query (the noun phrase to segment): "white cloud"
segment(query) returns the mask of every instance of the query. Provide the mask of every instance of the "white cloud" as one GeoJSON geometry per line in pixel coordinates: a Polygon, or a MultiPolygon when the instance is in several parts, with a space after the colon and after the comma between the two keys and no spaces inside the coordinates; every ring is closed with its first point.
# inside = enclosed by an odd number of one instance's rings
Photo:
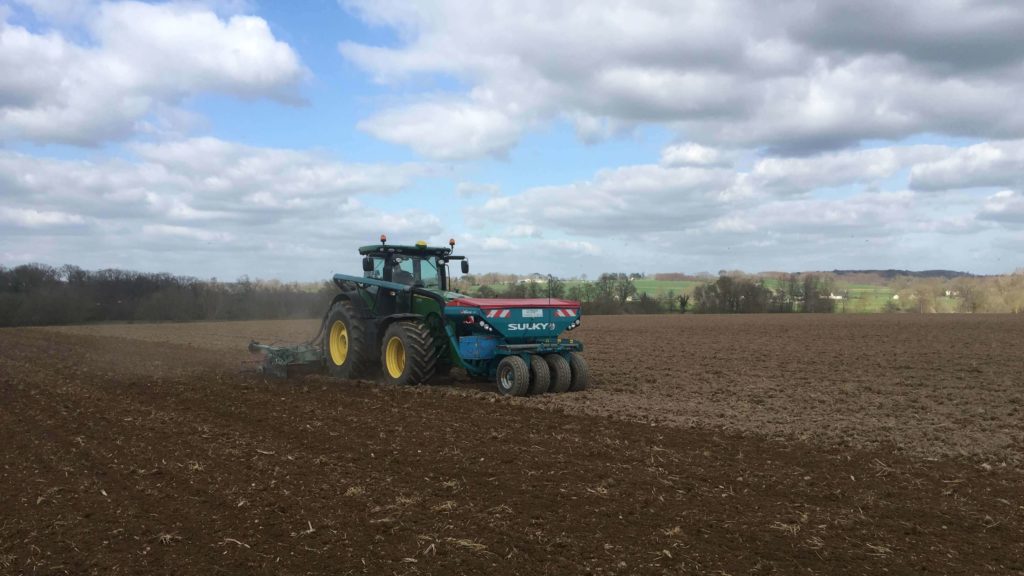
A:
{"type": "Polygon", "coordinates": [[[466,233],[463,243],[458,248],[458,252],[469,257],[471,261],[471,269],[477,273],[495,272],[532,273],[551,274],[562,277],[582,273],[594,266],[608,266],[609,262],[602,263],[601,258],[607,254],[595,241],[560,238],[552,238],[548,239],[530,236],[521,236],[508,239],[509,234],[474,236],[466,233]]]}
{"type": "Polygon", "coordinates": [[[1006,186],[1024,188],[1024,140],[986,142],[959,149],[954,153],[933,161],[916,165],[911,172],[911,187],[918,190],[944,190],[979,187],[999,187],[1006,186]]]}
{"type": "MultiPolygon", "coordinates": [[[[907,190],[866,195],[814,198],[812,194],[836,188],[851,189],[856,192],[874,189],[925,163],[957,156],[961,151],[950,147],[919,145],[830,152],[808,157],[769,157],[758,160],[747,171],[714,167],[725,155],[715,150],[696,145],[666,148],[660,165],[636,165],[598,171],[592,179],[559,186],[543,186],[488,200],[482,207],[466,209],[472,222],[500,221],[518,236],[528,236],[522,232],[546,229],[599,238],[634,237],[706,227],[712,233],[742,233],[764,230],[791,231],[811,227],[834,231],[869,227],[883,223],[906,232],[925,221],[953,224],[946,216],[918,212],[924,201],[907,190]],[[666,166],[682,162],[682,167],[666,166]]],[[[971,219],[971,206],[954,205],[971,219]]]]}
{"type": "Polygon", "coordinates": [[[359,123],[360,128],[385,141],[407,145],[423,156],[441,160],[458,160],[487,155],[503,156],[519,137],[521,128],[516,119],[498,109],[468,101],[451,100],[447,101],[418,104],[386,110],[359,123]]]}
{"type": "Polygon", "coordinates": [[[508,231],[507,235],[514,237],[522,237],[539,238],[543,236],[542,230],[537,226],[529,224],[520,224],[511,227],[508,231]]]}
{"type": "Polygon", "coordinates": [[[85,219],[79,215],[55,210],[47,211],[41,211],[29,208],[18,208],[0,207],[0,222],[4,222],[14,226],[28,228],[55,227],[71,225],[80,225],[85,223],[85,219]]]}
{"type": "Polygon", "coordinates": [[[584,241],[560,239],[541,240],[540,245],[544,250],[553,252],[557,256],[601,256],[603,253],[602,249],[595,243],[588,241],[584,241]]]}
{"type": "Polygon", "coordinates": [[[1008,190],[1004,190],[987,197],[980,215],[982,219],[995,221],[1015,225],[1024,225],[1024,193],[1008,190]]]}
{"type": "MultiPolygon", "coordinates": [[[[132,147],[140,157],[171,173],[191,175],[190,187],[210,199],[216,198],[219,194],[247,192],[242,199],[253,198],[255,194],[270,194],[279,202],[312,200],[318,198],[337,199],[342,196],[360,193],[382,193],[397,190],[405,186],[413,176],[426,173],[429,168],[424,165],[349,164],[337,162],[316,152],[253,147],[211,138],[196,138],[160,144],[140,144],[132,147]]],[[[256,199],[258,204],[265,204],[263,200],[256,199]]]]}
{"type": "Polygon", "coordinates": [[[430,237],[445,231],[439,216],[418,209],[387,209],[368,206],[364,199],[399,193],[416,178],[427,173],[428,168],[415,164],[357,164],[340,162],[319,152],[250,147],[207,137],[182,141],[134,146],[134,159],[93,162],[52,159],[0,151],[0,188],[5,202],[0,212],[0,228],[22,232],[0,238],[0,251],[8,254],[31,253],[41,260],[96,267],[115,266],[148,270],[167,270],[219,276],[245,273],[288,278],[316,278],[318,267],[343,266],[353,260],[352,248],[384,232],[396,236],[430,237]]]}
{"type": "Polygon", "coordinates": [[[949,156],[953,151],[948,147],[919,145],[840,151],[805,157],[768,157],[758,160],[749,174],[751,184],[761,189],[790,194],[806,193],[819,188],[857,184],[872,184],[893,176],[919,162],[949,156]]]}
{"type": "Polygon", "coordinates": [[[1024,221],[1024,204],[1018,191],[927,193],[881,187],[906,183],[906,170],[959,156],[963,150],[939,147],[905,147],[837,153],[752,165],[749,169],[636,165],[596,171],[589,179],[510,192],[464,209],[463,219],[476,226],[474,235],[454,231],[444,208],[405,209],[401,194],[416,178],[435,175],[431,168],[416,164],[374,165],[343,163],[319,152],[251,147],[208,137],[130,147],[133,158],[93,162],[41,158],[0,151],[0,188],[5,196],[0,225],[8,234],[0,237],[0,254],[31,254],[33,259],[95,267],[111,266],[231,277],[240,274],[315,279],[333,270],[351,270],[355,262],[350,250],[385,232],[393,239],[425,239],[442,243],[450,235],[460,236],[460,252],[472,256],[475,270],[577,274],[614,270],[799,269],[818,267],[959,267],[976,271],[1000,271],[980,267],[976,255],[990,245],[999,247],[1024,221]]]}
{"type": "Polygon", "coordinates": [[[531,188],[516,196],[506,196],[490,199],[480,208],[470,209],[471,219],[543,227],[583,234],[614,235],[637,229],[657,230],[675,228],[719,214],[725,207],[727,190],[734,183],[734,175],[730,171],[692,168],[667,168],[655,165],[637,165],[599,171],[592,180],[568,185],[531,188]]]}
{"type": "Polygon", "coordinates": [[[967,69],[973,70],[1004,66],[1019,61],[1024,52],[1019,40],[1024,23],[1024,14],[1018,5],[980,0],[941,0],[925,3],[906,2],[895,3],[884,0],[840,0],[827,3],[816,3],[794,18],[793,34],[800,42],[829,51],[862,51],[881,54],[896,54],[946,73],[967,69]]]}
{"type": "Polygon", "coordinates": [[[231,242],[235,239],[233,235],[229,233],[187,227],[162,224],[142,225],[142,235],[159,238],[169,238],[174,239],[181,238],[203,242],[212,243],[212,242],[225,243],[231,242]]]}
{"type": "Polygon", "coordinates": [[[912,223],[920,206],[912,191],[859,193],[850,197],[835,199],[793,199],[775,200],[750,207],[739,207],[727,216],[712,223],[711,228],[718,231],[753,233],[768,231],[778,234],[848,234],[852,231],[859,233],[881,233],[886,229],[903,230],[912,223]]]}
{"type": "Polygon", "coordinates": [[[613,119],[605,117],[599,117],[577,111],[567,115],[575,130],[577,137],[585,143],[592,144],[606,140],[611,137],[628,132],[632,125],[628,123],[617,122],[613,119]]]}
{"type": "MultiPolygon", "coordinates": [[[[284,102],[298,102],[297,85],[306,73],[296,53],[285,43],[275,39],[265,19],[238,15],[223,19],[209,9],[196,4],[146,4],[139,1],[97,4],[85,30],[91,41],[78,43],[57,32],[37,33],[5,20],[0,25],[0,140],[18,139],[88,145],[126,137],[145,126],[154,112],[164,111],[170,114],[189,96],[212,92],[247,98],[272,98],[284,102]]],[[[48,4],[44,2],[36,6],[45,16],[48,4]]]]}
{"type": "MultiPolygon", "coordinates": [[[[556,247],[575,248],[574,258],[557,260],[588,271],[622,269],[695,271],[722,268],[795,270],[812,268],[957,268],[980,271],[976,255],[990,245],[1000,245],[1024,219],[1024,202],[1017,191],[1007,190],[983,199],[974,193],[924,193],[906,189],[909,173],[919,167],[961,156],[965,150],[944,146],[912,145],[826,153],[798,158],[765,157],[746,169],[688,166],[674,169],[663,165],[635,165],[597,171],[590,179],[567,184],[532,188],[489,200],[481,207],[466,208],[469,221],[501,223],[506,235],[523,238],[522,250],[558,259],[556,247]],[[537,229],[551,234],[535,240],[528,233],[537,229]]],[[[521,272],[534,269],[521,258],[511,257],[521,272]]]]}
{"type": "Polygon", "coordinates": [[[692,143],[679,144],[668,146],[662,151],[661,160],[661,165],[668,167],[699,166],[726,167],[732,165],[732,159],[730,154],[721,150],[705,146],[690,142],[692,143]]]}
{"type": "Polygon", "coordinates": [[[346,42],[339,47],[343,55],[382,82],[397,85],[416,75],[441,74],[471,87],[464,95],[452,95],[452,110],[472,109],[478,128],[449,127],[458,111],[411,119],[417,104],[383,111],[371,133],[427,154],[437,146],[449,159],[501,153],[514,144],[523,130],[557,118],[568,118],[584,141],[598,140],[642,123],[664,124],[695,144],[738,146],[804,154],[872,139],[895,140],[922,133],[988,138],[1024,136],[1024,110],[1016,103],[1024,87],[1024,51],[1019,40],[1024,31],[1024,6],[980,0],[946,0],[930,3],[788,1],[782,6],[749,0],[704,0],[675,4],[652,0],[620,4],[429,1],[412,6],[393,0],[354,0],[343,3],[367,22],[397,30],[398,46],[372,46],[346,42]],[[471,145],[455,147],[437,134],[470,134],[471,145]],[[415,120],[415,129],[398,131],[403,120],[415,120]]]}
{"type": "Polygon", "coordinates": [[[514,244],[507,239],[496,237],[485,237],[479,242],[479,246],[486,251],[506,251],[514,248],[514,244]]]}
{"type": "Polygon", "coordinates": [[[359,194],[379,194],[402,190],[414,177],[427,173],[428,167],[415,164],[353,164],[340,162],[316,153],[284,149],[257,148],[210,138],[197,138],[160,144],[140,144],[132,147],[139,161],[112,160],[98,163],[47,159],[0,151],[0,185],[12,198],[36,208],[59,210],[72,205],[81,213],[97,217],[130,215],[181,221],[242,220],[275,221],[291,213],[313,215],[336,206],[359,194]]]}

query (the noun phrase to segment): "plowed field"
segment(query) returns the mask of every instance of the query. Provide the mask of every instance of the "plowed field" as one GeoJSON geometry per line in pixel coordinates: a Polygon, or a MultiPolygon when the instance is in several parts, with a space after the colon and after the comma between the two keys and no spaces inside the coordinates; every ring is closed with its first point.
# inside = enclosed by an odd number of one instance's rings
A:
{"type": "Polygon", "coordinates": [[[316,377],[272,382],[244,370],[248,339],[301,341],[315,331],[315,321],[0,329],[0,573],[21,574],[880,574],[1024,574],[1024,318],[1004,316],[663,316],[586,318],[579,331],[596,382],[585,392],[508,400],[456,373],[441,386],[402,388],[316,377]]]}

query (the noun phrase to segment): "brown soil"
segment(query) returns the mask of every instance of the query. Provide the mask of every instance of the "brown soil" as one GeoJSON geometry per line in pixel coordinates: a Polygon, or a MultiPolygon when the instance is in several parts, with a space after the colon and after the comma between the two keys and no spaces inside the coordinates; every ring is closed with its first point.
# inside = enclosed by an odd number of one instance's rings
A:
{"type": "MultiPolygon", "coordinates": [[[[859,447],[892,447],[926,457],[958,455],[1024,467],[1024,317],[1009,315],[742,315],[736,316],[675,315],[585,317],[583,326],[572,334],[586,343],[586,355],[597,383],[586,394],[553,395],[523,400],[527,405],[674,426],[717,429],[859,447]]],[[[53,328],[63,333],[100,335],[221,350],[227,363],[248,360],[245,347],[252,338],[263,342],[302,342],[316,333],[317,321],[300,321],[84,326],[53,328]]],[[[492,391],[456,374],[446,384],[455,386],[446,392],[492,391]]]]}
{"type": "Polygon", "coordinates": [[[580,331],[597,384],[588,392],[509,401],[454,377],[451,387],[393,388],[369,382],[338,382],[319,376],[281,382],[237,372],[248,338],[298,340],[309,337],[316,323],[242,323],[0,330],[0,574],[337,574],[580,573],[875,574],[879,573],[1024,574],[1024,473],[1020,472],[1024,320],[1010,317],[591,317],[580,331]]]}
{"type": "Polygon", "coordinates": [[[605,317],[588,319],[590,331],[580,334],[601,385],[587,397],[553,397],[556,405],[593,414],[613,414],[641,420],[692,427],[722,429],[859,447],[891,446],[926,457],[966,455],[998,464],[1004,462],[1024,467],[1024,315],[873,315],[859,316],[759,315],[755,316],[699,316],[605,317]]]}

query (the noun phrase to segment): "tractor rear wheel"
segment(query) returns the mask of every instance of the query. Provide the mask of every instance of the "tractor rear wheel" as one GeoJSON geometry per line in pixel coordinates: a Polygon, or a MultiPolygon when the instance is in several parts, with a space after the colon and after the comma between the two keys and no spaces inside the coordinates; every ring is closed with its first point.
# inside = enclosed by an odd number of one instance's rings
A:
{"type": "Polygon", "coordinates": [[[345,299],[334,303],[329,311],[322,342],[322,349],[329,375],[336,378],[353,379],[364,377],[368,374],[371,361],[369,344],[366,340],[366,332],[364,324],[356,315],[352,304],[345,299]]]}
{"type": "Polygon", "coordinates": [[[569,363],[567,362],[565,358],[558,354],[550,354],[544,357],[550,369],[551,377],[551,383],[549,391],[555,393],[562,393],[570,389],[572,375],[569,363]]]}
{"type": "Polygon", "coordinates": [[[548,391],[550,384],[551,373],[548,365],[544,358],[538,355],[530,355],[530,382],[529,393],[532,395],[544,394],[548,391]]]}
{"type": "Polygon", "coordinates": [[[516,396],[524,396],[528,393],[530,384],[530,372],[529,368],[524,360],[518,356],[511,355],[504,358],[498,363],[496,378],[499,392],[505,395],[516,396]]]}
{"type": "Polygon", "coordinates": [[[388,383],[403,385],[416,385],[424,383],[434,375],[437,362],[437,357],[433,337],[425,325],[418,321],[395,321],[387,327],[381,346],[381,361],[384,378],[388,383]]]}
{"type": "Polygon", "coordinates": [[[590,381],[589,370],[586,360],[579,354],[572,351],[569,355],[569,361],[571,372],[571,383],[569,389],[571,391],[580,391],[585,390],[588,386],[590,381]]]}

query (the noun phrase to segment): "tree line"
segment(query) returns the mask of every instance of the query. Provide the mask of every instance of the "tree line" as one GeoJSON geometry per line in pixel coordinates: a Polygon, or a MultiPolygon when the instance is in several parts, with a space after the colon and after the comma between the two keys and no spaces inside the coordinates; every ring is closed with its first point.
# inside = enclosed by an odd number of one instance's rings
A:
{"type": "Polygon", "coordinates": [[[722,274],[716,281],[695,287],[693,296],[695,313],[762,313],[769,312],[784,313],[791,312],[830,313],[835,311],[835,287],[832,279],[828,276],[812,274],[788,274],[776,281],[774,288],[770,287],[765,278],[722,274]]]}
{"type": "MultiPolygon", "coordinates": [[[[718,278],[695,286],[692,295],[671,290],[656,296],[637,289],[635,280],[643,278],[643,274],[603,273],[595,280],[576,280],[567,283],[559,278],[534,276],[504,284],[484,285],[477,287],[475,295],[485,298],[566,298],[579,301],[585,314],[616,314],[707,313],[811,312],[826,313],[835,311],[834,286],[832,278],[826,275],[806,274],[790,274],[774,282],[774,288],[770,287],[766,279],[737,272],[722,271],[718,278]]],[[[667,279],[666,275],[658,274],[655,279],[667,279]]]]}
{"type": "Polygon", "coordinates": [[[42,264],[28,264],[9,268],[0,265],[0,326],[69,324],[97,322],[227,320],[321,317],[336,289],[329,283],[311,285],[287,284],[276,281],[251,280],[246,276],[229,283],[161,273],[146,273],[114,269],[91,271],[68,265],[57,268],[42,264]]]}
{"type": "Polygon", "coordinates": [[[698,280],[704,282],[695,286],[691,294],[669,290],[662,294],[654,295],[638,290],[635,281],[646,277],[641,273],[603,273],[595,280],[580,279],[567,282],[561,279],[537,275],[510,278],[508,283],[487,284],[488,277],[464,277],[470,284],[479,283],[474,295],[485,298],[566,298],[581,302],[584,313],[605,314],[712,313],[809,312],[827,313],[835,311],[835,301],[831,298],[835,289],[833,280],[829,275],[806,274],[789,274],[772,280],[772,288],[765,277],[745,275],[741,272],[722,270],[716,279],[710,275],[656,274],[655,280],[698,280]]]}
{"type": "MultiPolygon", "coordinates": [[[[885,298],[883,305],[838,286],[836,273],[788,273],[778,272],[749,275],[739,271],[722,270],[717,277],[704,273],[695,276],[679,274],[655,274],[654,280],[697,281],[690,294],[670,290],[662,294],[652,295],[637,289],[635,280],[643,278],[643,274],[603,273],[596,280],[578,279],[567,281],[553,277],[500,275],[507,283],[484,284],[475,288],[474,295],[482,297],[529,298],[565,298],[580,301],[586,314],[721,313],[820,313],[847,312],[984,313],[989,312],[1024,313],[1024,268],[1010,275],[992,276],[967,275],[951,277],[949,271],[927,271],[911,275],[890,277],[887,271],[849,271],[840,275],[848,282],[847,274],[855,277],[861,284],[878,287],[878,293],[867,298],[885,298]]],[[[467,276],[462,279],[468,284],[484,283],[488,278],[467,276]]]]}
{"type": "MultiPolygon", "coordinates": [[[[641,273],[602,273],[596,280],[590,281],[583,279],[570,282],[551,276],[545,277],[534,275],[503,284],[484,284],[476,288],[474,295],[483,298],[564,298],[579,301],[585,314],[651,314],[686,311],[691,296],[670,290],[659,298],[637,290],[635,280],[645,276],[641,273]]],[[[470,277],[468,284],[487,280],[482,277],[470,277]]]]}
{"type": "MultiPolygon", "coordinates": [[[[320,316],[337,290],[331,283],[299,284],[241,278],[233,283],[160,273],[145,273],[113,269],[89,271],[68,264],[57,268],[41,264],[28,264],[9,268],[0,265],[0,326],[63,324],[95,322],[171,321],[311,318],[320,316]]],[[[809,312],[822,313],[847,311],[850,292],[837,289],[834,274],[824,273],[747,275],[741,272],[722,270],[717,278],[707,274],[667,278],[655,274],[655,280],[700,279],[690,294],[671,290],[655,296],[637,289],[636,280],[645,277],[639,273],[603,273],[596,280],[576,279],[568,281],[554,277],[493,274],[461,277],[456,287],[480,297],[530,298],[564,298],[580,301],[585,314],[608,314],[809,312]],[[498,279],[507,283],[486,283],[498,279]]],[[[885,284],[893,292],[882,311],[930,313],[937,312],[1024,312],[1024,268],[1010,275],[946,277],[939,275],[899,276],[885,284]]]]}
{"type": "Polygon", "coordinates": [[[1024,269],[1019,269],[1011,275],[989,276],[968,276],[949,279],[935,278],[899,278],[891,283],[895,298],[888,302],[886,309],[891,312],[941,313],[946,312],[979,313],[1024,313],[1024,269]]]}

